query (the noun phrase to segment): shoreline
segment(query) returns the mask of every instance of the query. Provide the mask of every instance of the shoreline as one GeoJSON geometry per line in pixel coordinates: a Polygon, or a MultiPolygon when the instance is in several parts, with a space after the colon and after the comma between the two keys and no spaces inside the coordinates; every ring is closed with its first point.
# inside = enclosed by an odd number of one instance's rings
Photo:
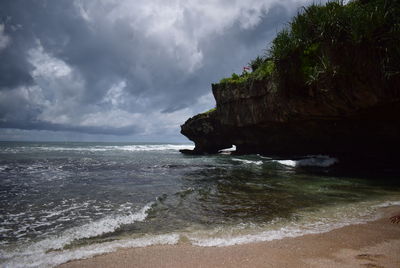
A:
{"type": "Polygon", "coordinates": [[[220,247],[202,247],[184,243],[180,243],[176,245],[155,245],[147,247],[120,249],[116,251],[86,259],[71,261],[56,267],[64,268],[89,267],[386,267],[400,267],[400,224],[394,224],[389,221],[391,216],[400,214],[400,206],[392,206],[379,209],[381,216],[378,220],[371,221],[366,223],[349,225],[323,233],[313,234],[307,234],[302,236],[262,242],[220,247]]]}

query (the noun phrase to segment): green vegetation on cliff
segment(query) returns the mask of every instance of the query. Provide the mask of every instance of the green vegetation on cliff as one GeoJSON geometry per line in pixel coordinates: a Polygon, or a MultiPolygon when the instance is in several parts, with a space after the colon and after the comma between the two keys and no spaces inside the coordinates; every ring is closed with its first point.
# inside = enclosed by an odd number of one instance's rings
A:
{"type": "Polygon", "coordinates": [[[356,0],[343,5],[343,1],[332,1],[323,6],[315,4],[305,8],[290,22],[288,27],[279,33],[272,43],[270,48],[264,56],[258,57],[249,63],[253,71],[249,73],[245,72],[241,75],[234,74],[229,78],[222,79],[219,83],[247,83],[252,80],[273,79],[277,82],[278,88],[286,93],[297,95],[310,95],[327,92],[334,90],[343,90],[347,87],[356,86],[369,88],[374,81],[384,82],[390,88],[399,81],[400,69],[400,1],[388,0],[356,0]]]}
{"type": "Polygon", "coordinates": [[[205,112],[200,114],[200,115],[205,116],[207,116],[211,114],[216,111],[216,107],[213,108],[205,112]]]}

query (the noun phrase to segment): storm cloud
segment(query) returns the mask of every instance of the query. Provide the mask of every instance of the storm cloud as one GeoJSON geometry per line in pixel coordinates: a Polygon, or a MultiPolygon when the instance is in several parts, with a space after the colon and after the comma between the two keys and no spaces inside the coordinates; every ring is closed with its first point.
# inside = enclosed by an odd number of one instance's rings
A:
{"type": "Polygon", "coordinates": [[[168,1],[156,0],[94,0],[90,1],[78,0],[2,0],[0,7],[0,139],[20,138],[37,140],[36,134],[52,139],[61,133],[76,133],[68,136],[77,139],[88,134],[95,140],[97,135],[110,135],[116,140],[124,139],[137,140],[185,140],[179,133],[179,127],[188,117],[211,108],[215,105],[210,88],[210,84],[241,70],[253,57],[264,53],[273,37],[308,0],[251,0],[245,1],[221,0],[217,1],[209,0],[195,1],[173,0],[168,1]]]}

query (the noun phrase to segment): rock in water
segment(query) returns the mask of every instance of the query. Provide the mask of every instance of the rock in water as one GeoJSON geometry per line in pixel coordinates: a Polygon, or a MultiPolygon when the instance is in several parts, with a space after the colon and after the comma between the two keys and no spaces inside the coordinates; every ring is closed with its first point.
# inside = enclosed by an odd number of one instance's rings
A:
{"type": "Polygon", "coordinates": [[[399,94],[395,97],[391,94],[386,96],[378,89],[366,91],[362,89],[349,90],[346,94],[333,92],[305,98],[292,98],[275,93],[273,84],[269,81],[260,81],[251,85],[225,85],[217,84],[213,85],[213,92],[217,105],[217,109],[211,113],[198,115],[186,121],[181,127],[181,133],[194,142],[196,146],[194,152],[199,153],[216,153],[220,150],[236,145],[238,153],[259,153],[270,155],[288,156],[310,154],[325,154],[339,156],[345,154],[398,154],[400,138],[400,126],[399,122],[400,108],[399,94]]]}
{"type": "MultiPolygon", "coordinates": [[[[343,39],[346,34],[333,32],[327,39],[317,32],[314,39],[304,38],[304,43],[294,43],[297,47],[283,56],[272,53],[272,58],[264,59],[265,66],[274,68],[272,73],[261,78],[257,77],[259,70],[253,70],[254,74],[234,75],[227,81],[212,85],[212,91],[216,101],[216,107],[214,111],[194,116],[181,125],[181,133],[195,143],[194,153],[216,153],[222,149],[236,145],[238,153],[248,154],[257,153],[276,156],[292,156],[312,154],[325,154],[341,158],[361,156],[365,158],[398,159],[400,147],[400,49],[395,44],[400,41],[400,31],[396,28],[380,28],[374,29],[375,25],[360,25],[369,28],[365,31],[379,32],[385,39],[378,36],[369,38],[361,37],[357,42],[352,39],[343,39]],[[387,61],[392,69],[389,74],[387,61]]],[[[379,17],[379,9],[387,9],[388,14],[382,19],[386,25],[400,25],[399,4],[393,3],[388,7],[384,1],[377,0],[367,4],[355,1],[346,6],[341,6],[337,3],[328,3],[326,7],[312,7],[303,14],[298,15],[306,18],[313,15],[312,11],[319,10],[323,12],[348,12],[346,16],[351,17],[354,10],[365,10],[369,8],[376,11],[379,17]]],[[[349,24],[350,33],[354,33],[354,21],[346,21],[342,24],[349,24]]],[[[272,50],[277,46],[279,40],[274,40],[272,50]]],[[[331,24],[322,22],[319,29],[331,24]]],[[[299,27],[296,32],[286,38],[299,34],[299,27]]],[[[365,19],[370,19],[366,13],[365,19]]]]}

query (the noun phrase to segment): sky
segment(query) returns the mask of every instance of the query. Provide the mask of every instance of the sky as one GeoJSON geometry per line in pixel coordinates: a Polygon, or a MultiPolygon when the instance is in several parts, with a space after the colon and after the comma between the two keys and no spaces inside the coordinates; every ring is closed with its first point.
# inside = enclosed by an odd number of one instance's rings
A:
{"type": "Polygon", "coordinates": [[[184,142],[188,141],[180,132],[180,127],[189,117],[216,107],[210,85],[235,72],[240,73],[250,60],[265,53],[274,37],[302,7],[313,2],[304,0],[97,0],[0,0],[0,140],[33,141],[67,141],[184,142]]]}

